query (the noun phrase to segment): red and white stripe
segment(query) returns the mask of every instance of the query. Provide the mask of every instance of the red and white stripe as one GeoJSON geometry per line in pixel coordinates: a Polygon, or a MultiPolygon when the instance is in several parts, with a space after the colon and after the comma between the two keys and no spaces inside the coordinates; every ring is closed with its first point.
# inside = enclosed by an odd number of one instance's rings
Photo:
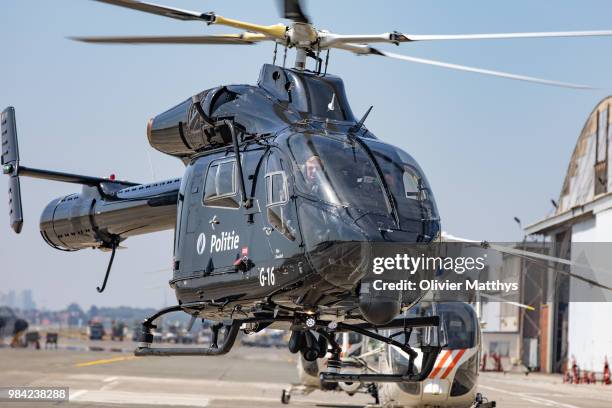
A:
{"type": "Polygon", "coordinates": [[[457,365],[467,350],[465,349],[447,350],[442,351],[438,356],[436,363],[428,379],[433,379],[437,378],[444,379],[450,374],[457,365]]]}

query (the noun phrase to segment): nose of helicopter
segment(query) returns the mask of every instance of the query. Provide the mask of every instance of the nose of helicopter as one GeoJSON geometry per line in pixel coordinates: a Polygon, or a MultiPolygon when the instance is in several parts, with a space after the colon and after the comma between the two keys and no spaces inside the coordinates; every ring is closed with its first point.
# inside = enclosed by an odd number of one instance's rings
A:
{"type": "MultiPolygon", "coordinates": [[[[415,250],[415,245],[422,236],[422,228],[417,231],[402,230],[395,227],[393,217],[380,214],[360,214],[358,217],[347,211],[346,216],[329,214],[324,215],[326,224],[335,227],[305,234],[306,245],[312,266],[323,279],[334,286],[358,294],[358,305],[362,316],[368,321],[374,324],[384,324],[390,321],[400,313],[402,304],[411,304],[422,295],[420,290],[390,290],[380,283],[385,282],[401,282],[405,279],[416,278],[400,271],[374,272],[373,266],[378,258],[394,258],[398,255],[415,250]]],[[[313,228],[319,224],[311,221],[313,228]]]]}
{"type": "Polygon", "coordinates": [[[380,265],[379,258],[394,258],[405,250],[404,244],[385,242],[379,239],[350,242],[326,242],[309,255],[314,268],[323,279],[334,286],[356,294],[359,310],[364,319],[375,325],[386,324],[400,314],[402,305],[411,305],[421,297],[422,293],[418,287],[400,286],[407,280],[415,280],[420,276],[393,270],[380,273],[373,265],[380,265]],[[387,286],[388,283],[395,286],[387,286]]]}

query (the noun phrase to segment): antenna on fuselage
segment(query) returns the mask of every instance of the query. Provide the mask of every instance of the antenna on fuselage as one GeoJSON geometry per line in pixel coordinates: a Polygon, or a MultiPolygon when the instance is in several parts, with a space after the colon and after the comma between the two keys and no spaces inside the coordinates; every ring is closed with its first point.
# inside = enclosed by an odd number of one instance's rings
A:
{"type": "Polygon", "coordinates": [[[355,133],[359,131],[362,128],[365,121],[373,108],[373,106],[370,106],[370,107],[356,125],[355,125],[349,129],[349,131],[355,133]]]}

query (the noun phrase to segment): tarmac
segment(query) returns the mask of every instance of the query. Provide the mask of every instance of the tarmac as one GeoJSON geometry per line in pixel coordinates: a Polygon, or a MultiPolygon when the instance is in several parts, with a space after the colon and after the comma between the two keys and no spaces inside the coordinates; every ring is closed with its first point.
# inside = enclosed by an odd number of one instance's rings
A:
{"type": "MultiPolygon", "coordinates": [[[[88,342],[75,340],[60,344],[59,350],[45,350],[0,348],[0,387],[15,386],[54,386],[69,387],[70,402],[0,403],[1,407],[54,407],[63,406],[86,407],[208,407],[215,408],[238,407],[288,407],[280,402],[281,391],[298,380],[294,356],[284,348],[269,348],[237,347],[226,356],[214,357],[135,357],[131,352],[135,344],[131,342],[88,342]]],[[[509,408],[528,407],[599,408],[612,407],[612,386],[596,385],[564,385],[559,375],[487,373],[480,374],[478,390],[490,400],[495,400],[498,407],[509,408]]],[[[343,393],[317,391],[305,396],[293,395],[289,406],[304,407],[364,407],[374,402],[370,396],[361,393],[351,397],[343,393]]]]}

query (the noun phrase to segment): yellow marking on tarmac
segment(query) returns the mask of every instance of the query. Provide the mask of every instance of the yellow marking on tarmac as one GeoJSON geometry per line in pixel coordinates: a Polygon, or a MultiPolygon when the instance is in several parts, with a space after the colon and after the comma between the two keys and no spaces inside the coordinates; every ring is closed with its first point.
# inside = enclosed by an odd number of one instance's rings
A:
{"type": "Polygon", "coordinates": [[[74,368],[75,367],[79,368],[80,367],[85,367],[97,365],[113,363],[123,361],[132,360],[137,358],[139,357],[133,356],[121,356],[123,357],[118,357],[107,359],[103,359],[86,362],[75,364],[74,368]]]}

